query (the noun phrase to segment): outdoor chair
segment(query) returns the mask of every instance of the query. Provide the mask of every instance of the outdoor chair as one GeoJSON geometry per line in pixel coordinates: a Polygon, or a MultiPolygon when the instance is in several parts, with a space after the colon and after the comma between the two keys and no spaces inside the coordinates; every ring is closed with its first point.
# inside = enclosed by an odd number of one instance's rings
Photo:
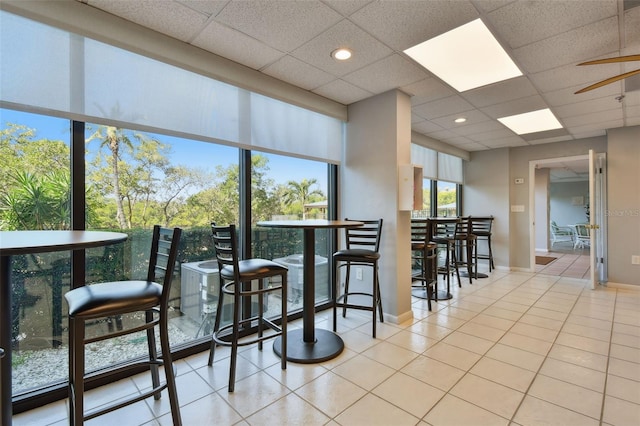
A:
{"type": "Polygon", "coordinates": [[[565,226],[558,226],[555,221],[551,221],[550,224],[551,238],[552,236],[551,244],[552,248],[556,243],[565,242],[569,242],[573,244],[575,240],[574,231],[571,227],[565,226]]]}
{"type": "Polygon", "coordinates": [[[173,425],[181,426],[181,420],[168,332],[168,303],[181,233],[181,228],[167,229],[156,225],[153,229],[150,260],[146,280],[136,280],[105,282],[78,287],[65,294],[69,309],[69,405],[70,425],[82,425],[85,421],[153,396],[156,400],[160,399],[162,389],[168,392],[173,425]],[[148,358],[128,364],[125,368],[132,369],[144,365],[149,365],[152,381],[152,388],[124,400],[119,400],[114,404],[85,413],[84,408],[85,376],[85,345],[142,331],[146,331],[148,350],[148,358]],[[144,317],[142,324],[92,337],[85,336],[85,324],[96,319],[113,317],[143,311],[144,317]],[[159,329],[161,355],[157,354],[155,331],[156,325],[159,329]],[[159,379],[159,365],[163,365],[166,381],[162,384],[159,379]],[[156,282],[161,278],[161,284],[156,282]]]}
{"type": "Polygon", "coordinates": [[[588,224],[576,224],[574,227],[575,234],[574,235],[575,240],[574,243],[574,249],[581,248],[590,247],[590,234],[588,224]]]}

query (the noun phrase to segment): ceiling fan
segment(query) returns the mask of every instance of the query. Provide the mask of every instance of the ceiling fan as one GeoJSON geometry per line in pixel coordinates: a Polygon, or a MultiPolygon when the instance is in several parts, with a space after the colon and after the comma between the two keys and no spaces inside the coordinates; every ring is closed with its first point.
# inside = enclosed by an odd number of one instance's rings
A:
{"type": "MultiPolygon", "coordinates": [[[[575,94],[580,94],[603,86],[612,83],[632,76],[640,73],[640,69],[628,72],[615,76],[609,78],[586,87],[575,92],[575,94]]],[[[596,60],[579,63],[578,66],[589,65],[606,64],[626,62],[636,61],[640,61],[640,55],[629,55],[627,56],[623,56],[611,58],[603,59],[596,60]]]]}

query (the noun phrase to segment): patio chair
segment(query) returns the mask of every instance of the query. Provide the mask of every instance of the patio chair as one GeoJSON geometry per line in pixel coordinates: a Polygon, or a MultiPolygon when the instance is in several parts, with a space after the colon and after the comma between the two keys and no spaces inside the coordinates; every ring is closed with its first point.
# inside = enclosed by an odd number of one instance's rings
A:
{"type": "Polygon", "coordinates": [[[551,239],[552,237],[551,244],[552,248],[556,243],[563,242],[569,242],[573,244],[575,240],[574,232],[572,228],[567,226],[558,226],[555,221],[550,221],[551,239]]]}
{"type": "Polygon", "coordinates": [[[590,236],[589,229],[587,224],[576,224],[574,227],[575,234],[574,237],[575,238],[574,245],[574,249],[581,248],[590,247],[590,236]]]}

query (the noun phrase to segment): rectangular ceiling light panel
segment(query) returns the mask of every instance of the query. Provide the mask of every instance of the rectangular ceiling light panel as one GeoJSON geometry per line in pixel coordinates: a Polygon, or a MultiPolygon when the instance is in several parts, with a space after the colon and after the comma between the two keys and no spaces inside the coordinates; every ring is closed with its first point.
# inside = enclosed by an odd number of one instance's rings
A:
{"type": "Polygon", "coordinates": [[[516,77],[523,74],[485,25],[480,18],[403,51],[421,65],[460,92],[516,77]]]}
{"type": "Polygon", "coordinates": [[[553,114],[549,108],[516,115],[499,118],[498,119],[501,123],[519,135],[545,131],[562,128],[561,124],[553,114]]]}

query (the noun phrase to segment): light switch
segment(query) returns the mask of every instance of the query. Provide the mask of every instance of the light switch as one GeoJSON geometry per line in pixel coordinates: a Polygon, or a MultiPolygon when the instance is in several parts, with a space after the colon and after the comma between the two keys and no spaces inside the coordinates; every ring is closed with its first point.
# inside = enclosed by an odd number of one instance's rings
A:
{"type": "Polygon", "coordinates": [[[525,210],[525,209],[524,205],[511,205],[511,212],[524,212],[525,210]]]}

